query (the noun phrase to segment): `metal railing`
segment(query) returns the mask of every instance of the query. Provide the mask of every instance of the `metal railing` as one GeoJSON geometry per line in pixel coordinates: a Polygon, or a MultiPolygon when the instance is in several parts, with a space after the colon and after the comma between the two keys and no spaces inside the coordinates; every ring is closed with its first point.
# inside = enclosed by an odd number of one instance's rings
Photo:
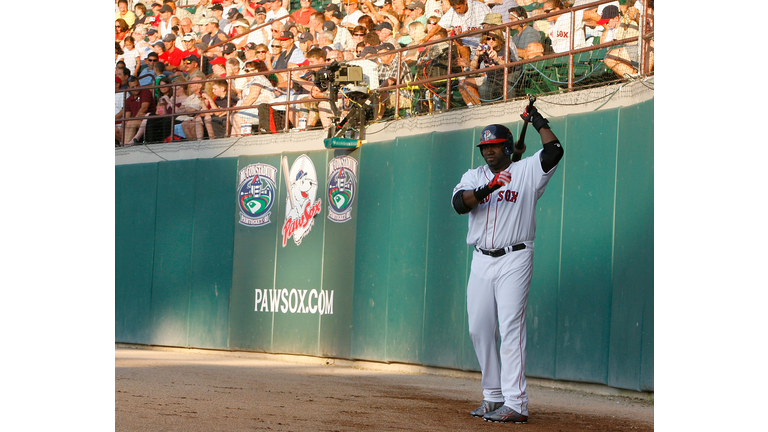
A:
{"type": "MultiPolygon", "coordinates": [[[[500,101],[510,101],[509,70],[521,70],[521,76],[532,71],[544,75],[535,65],[552,65],[546,62],[567,58],[567,63],[563,62],[558,66],[567,66],[567,81],[557,81],[545,77],[554,84],[552,92],[569,92],[577,89],[574,74],[576,57],[583,53],[594,52],[625,44],[638,44],[640,56],[638,75],[650,75],[648,56],[651,49],[649,43],[653,38],[653,31],[646,32],[646,10],[642,13],[639,20],[639,33],[637,37],[607,42],[574,49],[575,12],[596,7],[614,0],[600,0],[589,4],[534,16],[496,26],[483,28],[436,40],[371,55],[365,58],[375,60],[379,57],[396,53],[396,58],[391,62],[397,65],[396,81],[394,85],[380,87],[371,93],[391,92],[389,97],[394,96],[394,115],[386,120],[401,118],[400,105],[401,89],[425,92],[436,83],[445,83],[445,112],[452,108],[454,82],[466,77],[503,69],[503,86],[500,101]],[[402,82],[403,72],[401,68],[404,53],[420,48],[427,49],[433,45],[447,42],[453,46],[455,40],[498,30],[503,32],[505,44],[500,64],[479,69],[451,73],[455,58],[453,49],[448,49],[447,71],[444,75],[402,82]],[[511,26],[525,24],[531,25],[536,21],[561,15],[571,13],[570,50],[566,52],[546,54],[527,59],[510,62],[508,58],[511,26]]],[[[283,74],[287,77],[286,89],[291,89],[294,81],[291,73],[320,69],[330,65],[330,63],[297,67],[191,81],[118,90],[124,97],[124,105],[129,91],[139,89],[159,89],[169,87],[173,88],[216,81],[226,80],[231,95],[234,79],[248,78],[260,75],[283,74]]],[[[152,113],[151,118],[171,118],[171,129],[174,124],[174,119],[183,115],[196,115],[227,112],[225,124],[226,136],[230,135],[232,113],[242,110],[255,108],[255,106],[230,106],[228,97],[226,108],[222,108],[158,115],[152,113]]],[[[281,132],[289,131],[291,112],[297,112],[296,104],[329,101],[329,99],[315,99],[308,97],[292,101],[288,90],[286,100],[269,102],[270,107],[286,106],[281,132]]],[[[203,53],[273,24],[269,22],[252,28],[246,32],[207,48],[203,53]]],[[[605,84],[616,83],[620,78],[609,69],[605,73],[610,77],[605,84]]],[[[115,119],[118,124],[133,120],[144,120],[149,117],[133,117],[115,119]]],[[[414,101],[412,97],[411,108],[405,110],[407,115],[413,114],[414,101]]],[[[599,55],[592,63],[597,64],[603,61],[599,55]]],[[[123,138],[120,142],[125,143],[125,127],[122,127],[123,138]]],[[[538,95],[546,93],[527,88],[538,95]]],[[[175,90],[170,93],[175,104],[175,90]]],[[[520,85],[520,78],[514,87],[520,85]]]]}

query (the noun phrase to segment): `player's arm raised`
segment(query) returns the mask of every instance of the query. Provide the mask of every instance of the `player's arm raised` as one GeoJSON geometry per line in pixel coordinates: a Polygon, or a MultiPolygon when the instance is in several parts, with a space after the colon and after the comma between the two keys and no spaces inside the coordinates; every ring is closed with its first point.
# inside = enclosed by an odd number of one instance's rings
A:
{"type": "Polygon", "coordinates": [[[487,184],[479,187],[473,190],[461,190],[456,192],[453,197],[452,202],[454,209],[460,214],[464,214],[468,213],[494,191],[500,188],[511,181],[511,176],[508,171],[504,170],[495,175],[493,179],[487,184]]]}
{"type": "Polygon", "coordinates": [[[540,159],[542,170],[547,173],[558,164],[564,153],[562,146],[557,138],[549,127],[548,122],[538,111],[535,106],[526,107],[524,113],[520,115],[524,121],[532,123],[535,129],[539,132],[543,146],[543,150],[540,159]]]}

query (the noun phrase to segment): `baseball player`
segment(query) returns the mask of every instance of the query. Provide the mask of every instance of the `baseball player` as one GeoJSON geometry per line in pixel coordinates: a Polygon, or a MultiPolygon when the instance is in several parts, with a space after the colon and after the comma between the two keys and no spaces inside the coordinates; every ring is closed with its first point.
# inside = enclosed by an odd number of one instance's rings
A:
{"type": "Polygon", "coordinates": [[[452,205],[459,214],[469,214],[467,243],[474,246],[473,256],[467,290],[467,300],[469,331],[482,373],[483,400],[480,406],[471,412],[472,416],[484,417],[485,421],[526,423],[528,418],[528,397],[526,391],[525,365],[526,357],[526,307],[532,272],[532,263],[535,232],[535,206],[565,151],[545,120],[531,103],[521,116],[524,121],[532,123],[540,135],[544,147],[532,156],[513,163],[513,157],[525,151],[515,149],[512,134],[508,128],[497,124],[490,125],[483,130],[478,146],[487,165],[467,171],[453,191],[452,205]],[[501,337],[501,347],[497,348],[497,337],[501,337]]]}

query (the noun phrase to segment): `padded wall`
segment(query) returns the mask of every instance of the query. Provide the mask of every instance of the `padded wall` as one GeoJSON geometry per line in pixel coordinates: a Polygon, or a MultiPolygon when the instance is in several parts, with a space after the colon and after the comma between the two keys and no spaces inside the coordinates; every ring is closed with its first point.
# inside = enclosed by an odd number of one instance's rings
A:
{"type": "MultiPolygon", "coordinates": [[[[484,163],[475,146],[482,127],[450,132],[434,132],[365,144],[359,149],[169,162],[116,166],[116,341],[124,342],[271,352],[410,363],[469,370],[479,369],[466,326],[466,290],[471,254],[465,242],[468,218],[456,214],[449,205],[452,189],[466,170],[484,163]],[[298,182],[306,172],[315,176],[316,197],[322,203],[309,231],[298,245],[291,237],[282,246],[289,206],[282,157],[287,157],[290,183],[298,182]],[[257,164],[274,167],[274,194],[269,223],[258,226],[243,224],[240,206],[242,171],[257,164]],[[354,159],[356,192],[346,221],[333,220],[328,203],[335,198],[332,162],[343,156],[354,159]],[[305,169],[299,171],[292,166],[299,161],[305,169]]],[[[653,390],[653,104],[652,100],[632,106],[551,119],[550,125],[563,144],[566,153],[537,206],[537,234],[528,311],[528,376],[597,383],[634,390],[653,390]]],[[[532,127],[527,134],[528,156],[542,145],[532,127]]],[[[507,125],[519,132],[520,122],[507,125]]]]}

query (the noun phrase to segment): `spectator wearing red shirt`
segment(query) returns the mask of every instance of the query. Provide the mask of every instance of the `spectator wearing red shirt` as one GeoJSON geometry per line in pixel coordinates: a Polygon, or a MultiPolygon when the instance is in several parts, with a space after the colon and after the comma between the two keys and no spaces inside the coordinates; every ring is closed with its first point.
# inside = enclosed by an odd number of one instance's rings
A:
{"type": "Polygon", "coordinates": [[[311,7],[311,0],[300,0],[300,9],[294,11],[291,15],[293,19],[296,23],[300,24],[306,27],[309,23],[311,15],[317,11],[311,7]]]}
{"type": "Polygon", "coordinates": [[[179,70],[181,61],[186,56],[183,50],[176,48],[175,44],[176,36],[172,34],[168,34],[163,39],[165,50],[162,54],[159,55],[159,60],[165,64],[166,64],[166,70],[173,71],[179,70]]]}

